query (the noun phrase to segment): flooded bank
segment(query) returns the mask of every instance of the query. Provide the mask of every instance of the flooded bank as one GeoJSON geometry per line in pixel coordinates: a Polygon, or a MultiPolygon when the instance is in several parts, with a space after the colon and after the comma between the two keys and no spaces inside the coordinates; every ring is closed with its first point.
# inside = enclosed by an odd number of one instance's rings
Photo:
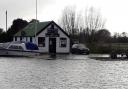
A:
{"type": "Polygon", "coordinates": [[[123,89],[128,88],[128,83],[127,85],[128,79],[128,61],[103,61],[91,59],[88,55],[64,55],[66,56],[60,55],[62,56],[57,56],[56,60],[49,60],[41,58],[24,58],[20,57],[16,58],[6,57],[0,57],[0,88],[3,89],[123,89]]]}

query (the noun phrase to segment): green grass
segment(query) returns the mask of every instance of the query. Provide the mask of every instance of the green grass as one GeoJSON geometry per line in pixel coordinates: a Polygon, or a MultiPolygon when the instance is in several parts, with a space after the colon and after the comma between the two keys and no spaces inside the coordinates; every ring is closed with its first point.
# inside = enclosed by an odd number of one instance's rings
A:
{"type": "Polygon", "coordinates": [[[128,50],[128,43],[113,43],[109,44],[105,43],[107,44],[92,44],[88,46],[90,49],[91,53],[111,53],[111,52],[116,50],[117,51],[124,51],[128,50]]]}
{"type": "Polygon", "coordinates": [[[128,50],[128,43],[115,43],[117,44],[113,43],[111,46],[112,50],[128,50]]]}

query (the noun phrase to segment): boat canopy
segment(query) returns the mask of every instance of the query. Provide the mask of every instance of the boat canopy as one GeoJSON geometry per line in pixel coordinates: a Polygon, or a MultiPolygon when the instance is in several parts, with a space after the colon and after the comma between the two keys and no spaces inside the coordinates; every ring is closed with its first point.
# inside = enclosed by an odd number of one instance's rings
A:
{"type": "Polygon", "coordinates": [[[26,44],[25,42],[26,49],[29,50],[39,50],[37,45],[33,43],[29,42],[27,42],[26,44]]]}

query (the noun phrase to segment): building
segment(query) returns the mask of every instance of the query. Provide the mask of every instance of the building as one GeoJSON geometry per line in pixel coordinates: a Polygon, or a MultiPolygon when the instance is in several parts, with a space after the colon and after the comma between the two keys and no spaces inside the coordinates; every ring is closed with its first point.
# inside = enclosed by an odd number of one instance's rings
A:
{"type": "Polygon", "coordinates": [[[39,51],[43,53],[49,53],[53,52],[60,53],[69,53],[70,51],[70,39],[68,34],[59,26],[53,21],[48,21],[46,22],[35,22],[31,23],[25,27],[25,28],[18,32],[14,35],[13,41],[19,41],[32,42],[37,44],[39,48],[39,51]]]}

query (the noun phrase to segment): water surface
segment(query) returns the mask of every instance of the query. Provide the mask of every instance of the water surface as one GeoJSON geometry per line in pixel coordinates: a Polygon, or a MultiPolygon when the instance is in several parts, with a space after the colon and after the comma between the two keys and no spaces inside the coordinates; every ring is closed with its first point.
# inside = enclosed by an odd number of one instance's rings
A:
{"type": "Polygon", "coordinates": [[[88,56],[84,55],[63,55],[65,56],[60,56],[55,60],[46,60],[44,56],[44,58],[27,58],[17,57],[19,58],[0,57],[0,89],[128,89],[128,62],[127,60],[123,61],[103,61],[91,59],[88,56]]]}

